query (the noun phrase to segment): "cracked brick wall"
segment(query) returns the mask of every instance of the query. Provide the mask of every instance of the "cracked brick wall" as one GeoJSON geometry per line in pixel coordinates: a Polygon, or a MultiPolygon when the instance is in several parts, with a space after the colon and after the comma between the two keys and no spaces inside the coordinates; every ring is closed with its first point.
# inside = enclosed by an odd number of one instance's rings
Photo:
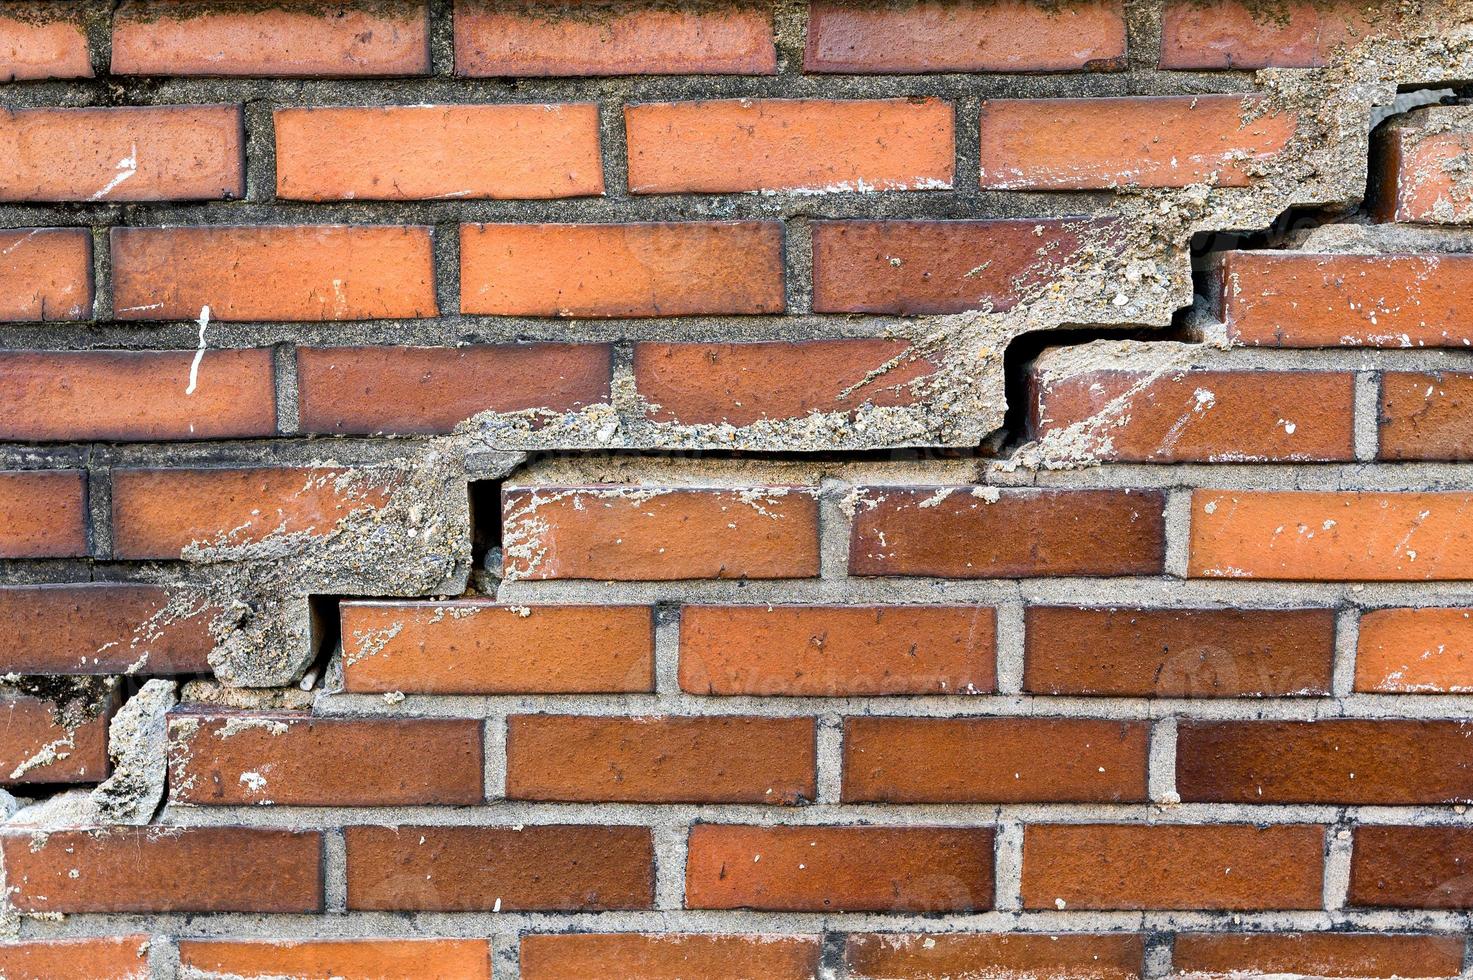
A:
{"type": "Polygon", "coordinates": [[[477,0],[23,0],[0,12],[0,807],[0,977],[312,978],[934,980],[945,978],[1469,977],[1473,962],[1473,353],[1473,9],[1458,0],[919,0],[736,2],[477,0]]]}

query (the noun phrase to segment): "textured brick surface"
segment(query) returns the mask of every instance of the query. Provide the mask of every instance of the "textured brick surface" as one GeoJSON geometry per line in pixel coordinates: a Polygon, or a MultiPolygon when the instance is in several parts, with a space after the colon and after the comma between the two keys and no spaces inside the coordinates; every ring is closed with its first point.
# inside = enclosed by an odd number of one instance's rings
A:
{"type": "Polygon", "coordinates": [[[83,319],[91,310],[93,299],[90,236],[82,229],[23,229],[0,234],[0,317],[9,322],[83,319]]]}

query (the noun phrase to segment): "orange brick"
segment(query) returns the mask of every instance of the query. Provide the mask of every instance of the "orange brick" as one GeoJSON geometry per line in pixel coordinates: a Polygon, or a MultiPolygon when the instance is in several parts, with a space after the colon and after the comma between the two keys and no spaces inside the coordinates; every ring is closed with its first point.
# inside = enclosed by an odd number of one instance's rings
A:
{"type": "Polygon", "coordinates": [[[690,829],[685,906],[692,909],[741,909],[812,912],[970,912],[991,909],[993,896],[993,832],[991,828],[776,826],[697,824],[690,829]]]}
{"type": "Polygon", "coordinates": [[[1140,980],[1145,946],[1142,935],[1055,935],[1016,933],[998,934],[960,933],[914,934],[860,934],[848,936],[844,954],[852,980],[939,980],[944,977],[1010,977],[1055,980],[1140,980]]]}
{"type": "Polygon", "coordinates": [[[88,41],[85,30],[85,8],[66,0],[22,0],[8,4],[0,17],[0,82],[40,80],[58,78],[84,78],[93,76],[88,41]]]}
{"type": "Polygon", "coordinates": [[[392,692],[447,694],[648,692],[653,690],[653,614],[649,606],[507,606],[484,600],[428,603],[354,602],[340,604],[344,654],[344,689],[355,692],[392,692]]]}
{"type": "Polygon", "coordinates": [[[845,719],[843,745],[843,802],[928,803],[1129,802],[1147,800],[1148,725],[1079,719],[984,718],[980,719],[863,717],[845,719]]]}
{"type": "Polygon", "coordinates": [[[98,783],[110,774],[108,751],[108,728],[116,700],[110,688],[98,685],[95,702],[82,690],[52,697],[13,695],[0,696],[0,784],[98,783]]]}
{"type": "Polygon", "coordinates": [[[1473,198],[1461,174],[1462,163],[1473,148],[1473,121],[1462,107],[1433,106],[1398,115],[1377,130],[1373,141],[1371,183],[1373,213],[1382,221],[1462,225],[1473,223],[1473,198]]]}
{"type": "Polygon", "coordinates": [[[770,696],[826,696],[977,693],[995,689],[995,610],[970,606],[684,606],[681,613],[679,681],[682,690],[695,694],[770,696]]]}
{"type": "Polygon", "coordinates": [[[1473,578],[1473,528],[1465,517],[1473,503],[1473,493],[1295,492],[1197,490],[1193,492],[1188,575],[1197,578],[1251,578],[1330,581],[1420,581],[1473,578]]]}
{"type": "Polygon", "coordinates": [[[1473,373],[1437,372],[1387,372],[1382,375],[1379,416],[1379,458],[1393,460],[1467,460],[1473,457],[1473,373]]]}
{"type": "Polygon", "coordinates": [[[675,934],[565,934],[526,934],[520,943],[520,964],[522,980],[604,980],[610,976],[637,977],[643,980],[680,980],[697,976],[703,980],[747,980],[758,976],[764,980],[818,980],[821,948],[818,936],[675,934]]]}
{"type": "Polygon", "coordinates": [[[681,10],[678,5],[593,3],[570,7],[551,2],[501,4],[480,0],[455,0],[455,71],[464,76],[517,77],[679,74],[772,74],[777,70],[771,10],[763,5],[746,4],[681,10]]]}
{"type": "Polygon", "coordinates": [[[1352,907],[1381,907],[1427,909],[1471,909],[1473,900],[1473,831],[1467,826],[1362,826],[1355,827],[1347,904],[1352,907]]]}
{"type": "Polygon", "coordinates": [[[312,433],[345,434],[437,434],[450,432],[457,424],[482,412],[536,412],[539,416],[574,411],[586,406],[609,402],[613,351],[608,344],[489,344],[464,347],[363,347],[297,348],[296,357],[301,431],[312,433]]]}
{"type": "Polygon", "coordinates": [[[567,105],[530,104],[288,108],[275,110],[277,194],[281,198],[314,201],[354,199],[401,200],[488,198],[534,199],[600,195],[604,192],[596,105],[589,103],[567,105]]]}
{"type": "Polygon", "coordinates": [[[1473,610],[1462,608],[1375,609],[1361,615],[1356,660],[1355,691],[1371,693],[1473,693],[1473,610]]]}
{"type": "Polygon", "coordinates": [[[150,973],[148,962],[150,937],[143,935],[57,940],[40,940],[0,943],[0,974],[11,980],[148,980],[150,973]]]}
{"type": "Polygon", "coordinates": [[[759,487],[732,489],[591,486],[519,488],[504,491],[503,536],[508,577],[524,579],[676,580],[690,578],[811,578],[818,574],[818,507],[815,491],[806,487],[759,487]]]}
{"type": "Polygon", "coordinates": [[[0,321],[21,322],[88,319],[92,314],[93,296],[91,235],[87,229],[37,229],[0,232],[0,321]]]}
{"type": "Polygon", "coordinates": [[[638,393],[655,407],[651,415],[656,421],[695,425],[747,425],[764,420],[801,419],[813,413],[851,413],[866,405],[883,407],[911,405],[921,400],[917,382],[935,372],[936,364],[905,341],[878,339],[756,343],[637,343],[634,352],[634,371],[638,393]]]}
{"type": "Polygon", "coordinates": [[[782,225],[776,222],[661,222],[628,224],[499,224],[461,226],[461,311],[474,314],[573,317],[660,317],[692,315],[781,313],[785,310],[782,225]]]}
{"type": "Polygon", "coordinates": [[[266,320],[325,321],[423,317],[437,315],[429,228],[420,227],[368,226],[266,226],[254,227],[114,228],[111,232],[115,314],[119,320],[196,319],[208,305],[211,320],[236,321],[266,320]]]}
{"type": "Polygon", "coordinates": [[[850,5],[830,0],[818,0],[810,5],[804,69],[809,72],[879,73],[1112,70],[1125,67],[1126,35],[1123,6],[1118,0],[1097,0],[1060,7],[1049,7],[1026,0],[940,2],[932,0],[896,7],[850,5]]]}
{"type": "Polygon", "coordinates": [[[1246,0],[1169,0],[1163,12],[1160,66],[1169,69],[1256,69],[1272,67],[1308,68],[1325,66],[1338,48],[1352,45],[1375,29],[1378,22],[1385,23],[1386,12],[1360,0],[1291,0],[1269,11],[1246,0]]]}
{"type": "Polygon", "coordinates": [[[0,558],[48,558],[85,556],[88,552],[88,525],[85,474],[78,470],[49,470],[45,471],[0,471],[0,558]]]}
{"type": "Polygon", "coordinates": [[[1269,114],[1253,118],[1260,105],[1256,97],[1231,95],[1063,99],[985,100],[981,116],[981,187],[999,190],[1061,190],[1121,187],[1182,187],[1199,182],[1228,187],[1247,186],[1251,180],[1243,161],[1269,159],[1282,150],[1296,129],[1293,115],[1269,114]]]}
{"type": "Polygon", "coordinates": [[[208,629],[212,611],[190,603],[180,610],[169,610],[169,591],[159,586],[111,582],[0,587],[0,673],[49,674],[123,673],[147,676],[178,673],[198,674],[209,673],[208,655],[215,645],[208,629]]]}
{"type": "Polygon", "coordinates": [[[362,940],[262,941],[184,940],[178,942],[180,965],[188,970],[246,980],[272,980],[281,976],[318,980],[417,980],[430,976],[471,980],[491,980],[491,944],[485,939],[368,939],[362,940]]]}
{"type": "Polygon", "coordinates": [[[952,104],[932,98],[847,101],[762,99],[717,100],[629,105],[625,107],[630,190],[635,193],[711,193],[757,191],[889,191],[951,188],[954,173],[954,124],[952,104]]]}
{"type": "Polygon", "coordinates": [[[194,351],[158,351],[0,352],[0,439],[36,442],[106,440],[188,440],[273,435],[276,431],[274,372],[271,350],[264,348],[245,350],[209,350],[197,359],[194,351]]]}
{"type": "Polygon", "coordinates": [[[1224,910],[1318,909],[1322,906],[1323,827],[1310,825],[1253,826],[1221,824],[1204,826],[1095,824],[1091,825],[1032,825],[1024,829],[1022,895],[1024,909],[1172,910],[1177,909],[1224,910]]]}
{"type": "Polygon", "coordinates": [[[46,108],[12,110],[0,115],[0,200],[26,202],[63,201],[154,201],[238,198],[244,194],[243,127],[239,106],[136,106],[68,109],[46,108]]]}
{"type": "Polygon", "coordinates": [[[126,0],[114,16],[111,69],[114,74],[182,76],[370,76],[424,74],[430,70],[428,4],[421,0],[386,0],[356,9],[293,2],[257,9],[224,6],[205,0],[126,0]]]}
{"type": "Polygon", "coordinates": [[[1271,935],[1177,935],[1173,951],[1174,977],[1269,976],[1315,976],[1389,980],[1402,977],[1460,977],[1465,939],[1460,936],[1350,934],[1346,933],[1283,933],[1271,935]]]}
{"type": "Polygon", "coordinates": [[[346,477],[343,470],[318,467],[257,467],[208,469],[114,469],[112,511],[115,556],[121,558],[178,558],[188,546],[233,547],[260,541],[276,533],[325,535],[353,514],[381,506],[388,492],[386,485],[355,476],[346,477]]]}

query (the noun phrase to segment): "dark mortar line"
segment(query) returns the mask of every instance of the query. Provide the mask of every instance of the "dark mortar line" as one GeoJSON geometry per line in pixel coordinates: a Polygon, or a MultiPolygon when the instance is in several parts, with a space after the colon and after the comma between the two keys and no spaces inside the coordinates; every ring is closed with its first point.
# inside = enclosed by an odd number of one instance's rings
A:
{"type": "Polygon", "coordinates": [[[432,267],[434,279],[433,283],[439,315],[435,320],[443,322],[447,317],[454,322],[461,322],[460,302],[461,290],[460,223],[441,223],[434,226],[432,232],[432,267]]]}
{"type": "Polygon", "coordinates": [[[275,398],[276,430],[279,436],[300,435],[299,388],[294,344],[287,342],[279,342],[272,347],[273,387],[275,398]]]}
{"type": "Polygon", "coordinates": [[[276,190],[276,152],[273,107],[265,100],[251,100],[245,104],[242,112],[245,137],[243,144],[245,152],[244,168],[246,186],[245,201],[262,205],[274,201],[276,190]]]}

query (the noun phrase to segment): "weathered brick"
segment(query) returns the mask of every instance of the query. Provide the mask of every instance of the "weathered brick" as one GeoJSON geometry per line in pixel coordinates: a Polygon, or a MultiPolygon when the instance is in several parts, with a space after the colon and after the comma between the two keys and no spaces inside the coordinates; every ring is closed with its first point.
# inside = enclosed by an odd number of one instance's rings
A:
{"type": "Polygon", "coordinates": [[[483,600],[429,603],[353,602],[339,605],[344,643],[344,683],[346,691],[448,694],[642,692],[653,691],[653,614],[649,606],[507,606],[483,600]]]}
{"type": "Polygon", "coordinates": [[[1473,120],[1464,108],[1433,106],[1398,115],[1375,131],[1371,161],[1371,208],[1381,221],[1463,225],[1473,223],[1473,198],[1462,171],[1473,144],[1473,120]]]}
{"type": "Polygon", "coordinates": [[[1473,830],[1465,826],[1361,826],[1354,829],[1348,903],[1352,906],[1434,909],[1473,909],[1473,830]]]}
{"type": "Polygon", "coordinates": [[[243,127],[239,106],[131,106],[100,108],[41,108],[10,110],[0,116],[0,200],[26,202],[61,201],[143,201],[239,198],[244,194],[243,127]]]}
{"type": "Polygon", "coordinates": [[[738,980],[759,977],[765,980],[818,980],[822,947],[817,936],[610,933],[606,934],[525,934],[520,943],[521,980],[603,980],[611,976],[638,977],[642,980],[680,980],[697,976],[703,980],[738,980]]]}
{"type": "Polygon", "coordinates": [[[1460,936],[1355,934],[1351,933],[1284,933],[1273,935],[1188,934],[1175,936],[1173,955],[1174,976],[1318,976],[1392,980],[1401,977],[1458,977],[1461,973],[1465,939],[1460,936]]]}
{"type": "Polygon", "coordinates": [[[1325,66],[1339,47],[1352,45],[1373,30],[1382,16],[1375,4],[1354,0],[1291,0],[1270,10],[1256,6],[1249,0],[1169,0],[1162,15],[1160,66],[1169,69],[1256,69],[1272,67],[1308,68],[1325,66]]]}
{"type": "Polygon", "coordinates": [[[778,911],[970,912],[991,909],[993,897],[993,830],[989,828],[766,826],[697,824],[691,828],[686,873],[686,907],[694,909],[752,909],[778,911]]]}
{"type": "Polygon", "coordinates": [[[1261,251],[1229,253],[1224,261],[1221,316],[1234,343],[1289,347],[1460,347],[1473,343],[1473,331],[1464,312],[1473,301],[1473,256],[1432,254],[1390,255],[1351,255],[1261,251]]]}
{"type": "Polygon", "coordinates": [[[47,674],[129,673],[145,676],[176,673],[196,674],[209,672],[208,654],[215,645],[209,633],[209,611],[192,605],[176,612],[169,611],[169,595],[164,587],[124,583],[90,583],[0,587],[0,672],[47,674]]]}
{"type": "Polygon", "coordinates": [[[115,278],[113,296],[115,315],[122,320],[196,319],[207,306],[211,320],[234,321],[268,320],[321,321],[424,317],[437,314],[429,228],[421,227],[369,226],[263,226],[239,227],[113,228],[110,235],[115,278]]]}
{"type": "Polygon", "coordinates": [[[489,198],[535,199],[601,195],[604,191],[596,104],[583,103],[566,105],[513,104],[287,108],[275,110],[277,195],[281,198],[314,201],[354,199],[401,200],[489,198]]]}
{"type": "Polygon", "coordinates": [[[1438,372],[1387,372],[1382,375],[1379,417],[1379,458],[1391,460],[1467,460],[1473,457],[1473,373],[1438,372]]]}
{"type": "Polygon", "coordinates": [[[224,6],[204,0],[125,0],[114,16],[111,72],[126,75],[305,76],[372,76],[422,74],[430,71],[428,5],[424,0],[387,0],[359,8],[304,4],[251,8],[224,6]]]}
{"type": "Polygon", "coordinates": [[[78,470],[0,471],[0,558],[47,558],[85,556],[88,552],[87,514],[85,472],[78,470]]]}
{"type": "Polygon", "coordinates": [[[679,681],[682,690],[694,694],[768,696],[831,696],[978,693],[995,689],[995,610],[986,607],[964,606],[685,606],[681,611],[679,681]]]}
{"type": "Polygon", "coordinates": [[[308,913],[323,909],[320,832],[228,827],[190,827],[116,826],[101,828],[50,831],[40,834],[13,831],[0,838],[13,906],[22,911],[64,913],[109,912],[245,912],[308,913]]]}
{"type": "Polygon", "coordinates": [[[905,341],[876,339],[754,343],[637,343],[634,352],[634,371],[638,393],[655,407],[652,419],[689,425],[746,425],[765,420],[802,419],[813,413],[851,413],[866,405],[882,407],[911,405],[920,400],[915,383],[935,372],[936,364],[905,341]]]}
{"type": "Polygon", "coordinates": [[[0,12],[0,82],[92,77],[93,73],[85,27],[85,8],[67,0],[21,0],[7,4],[4,12],[0,12]]]}
{"type": "Polygon", "coordinates": [[[1143,697],[1213,697],[1325,695],[1330,692],[1336,617],[1333,609],[1186,609],[1086,608],[1030,606],[1027,610],[1024,690],[1037,694],[1143,697]]]}
{"type": "Polygon", "coordinates": [[[326,806],[471,805],[483,802],[482,724],[477,720],[426,718],[317,718],[289,712],[221,712],[186,710],[170,713],[168,728],[169,787],[171,799],[179,803],[213,805],[321,805],[326,806]]]}
{"type": "Polygon", "coordinates": [[[813,223],[813,309],[818,312],[914,314],[949,313],[980,309],[1002,312],[1013,308],[1027,293],[1051,282],[1087,243],[1105,245],[1116,235],[1111,222],[1072,218],[1051,219],[912,221],[888,220],[817,221],[813,223]]]}
{"type": "Polygon", "coordinates": [[[119,469],[113,471],[112,518],[116,558],[177,558],[190,545],[232,547],[258,542],[274,534],[329,534],[344,518],[382,505],[388,492],[385,483],[337,469],[322,467],[253,467],[208,469],[119,469]]]}
{"type": "Polygon", "coordinates": [[[785,310],[782,225],[776,222],[654,222],[625,224],[493,224],[461,226],[461,304],[463,312],[475,314],[563,317],[661,317],[694,315],[781,313],[785,310]]]}
{"type": "Polygon", "coordinates": [[[812,488],[771,486],[737,489],[589,486],[518,488],[504,490],[503,536],[508,576],[521,579],[676,580],[690,578],[810,578],[818,575],[818,505],[812,488]]]}
{"type": "Polygon", "coordinates": [[[856,980],[938,980],[945,977],[1010,977],[1055,980],[1139,980],[1143,969],[1144,943],[1142,935],[1034,934],[1016,932],[1004,934],[959,933],[913,934],[857,934],[848,936],[844,953],[850,976],[856,980]]]}
{"type": "Polygon", "coordinates": [[[1253,721],[1182,721],[1178,729],[1175,785],[1184,802],[1288,803],[1292,802],[1394,805],[1473,802],[1473,754],[1468,750],[1473,724],[1451,721],[1426,721],[1331,719],[1305,722],[1253,721]]]}
{"type": "Polygon", "coordinates": [[[200,355],[187,351],[0,351],[0,439],[32,442],[106,440],[195,440],[273,435],[276,431],[274,371],[270,349],[210,350],[200,355]]]}
{"type": "Polygon", "coordinates": [[[1449,492],[1329,492],[1197,490],[1193,492],[1188,575],[1199,578],[1250,578],[1337,581],[1418,581],[1473,578],[1473,530],[1466,517],[1473,495],[1449,492]]]}
{"type": "Polygon", "coordinates": [[[635,193],[711,193],[757,191],[889,191],[951,188],[955,169],[953,107],[940,99],[918,97],[909,99],[835,101],[812,99],[752,99],[633,104],[625,106],[630,190],[635,193]]]}
{"type": "Polygon", "coordinates": [[[1206,826],[1093,824],[1089,825],[1032,825],[1024,829],[1022,895],[1024,909],[1223,910],[1317,909],[1321,908],[1324,827],[1309,825],[1252,826],[1223,824],[1206,826]]]}
{"type": "Polygon", "coordinates": [[[844,721],[842,794],[844,802],[933,803],[1123,802],[1147,800],[1147,761],[1149,733],[1147,724],[1080,719],[985,718],[979,719],[858,717],[844,721]]]}
{"type": "Polygon", "coordinates": [[[0,696],[0,784],[98,783],[109,775],[108,726],[117,701],[111,688],[102,687],[97,696],[102,699],[94,703],[43,696],[9,695],[0,696]]]}
{"type": "Polygon", "coordinates": [[[78,320],[91,317],[93,303],[92,260],[92,239],[87,229],[71,228],[42,229],[37,227],[0,233],[0,322],[20,322],[78,320]]]}
{"type": "Polygon", "coordinates": [[[981,117],[981,187],[999,190],[1060,190],[1134,187],[1182,187],[1199,183],[1228,187],[1247,186],[1251,180],[1243,161],[1270,159],[1284,148],[1296,129],[1295,117],[1282,113],[1257,114],[1263,109],[1258,97],[1235,95],[1176,96],[1066,99],[996,99],[983,102],[981,117]]]}
{"type": "Polygon", "coordinates": [[[1355,691],[1374,693],[1473,693],[1473,610],[1465,608],[1400,608],[1368,611],[1360,616],[1356,657],[1355,691]]]}
{"type": "Polygon", "coordinates": [[[459,423],[485,411],[560,413],[610,401],[611,347],[605,344],[488,344],[463,347],[298,347],[296,357],[301,431],[313,433],[346,434],[447,434],[459,423]]]}
{"type": "Polygon", "coordinates": [[[51,940],[34,940],[0,943],[0,974],[11,980],[148,980],[150,973],[148,961],[150,937],[146,935],[51,940]]]}
{"type": "Polygon", "coordinates": [[[1054,8],[1024,0],[940,2],[929,0],[903,6],[863,6],[825,0],[810,3],[804,70],[810,72],[874,73],[1113,70],[1125,67],[1126,35],[1123,6],[1118,0],[1096,0],[1054,8]]]}
{"type": "Polygon", "coordinates": [[[1018,490],[976,486],[946,487],[864,487],[859,489],[850,546],[849,573],[856,575],[941,576],[962,578],[1013,577],[1061,575],[1128,575],[1160,573],[1164,557],[1164,496],[1156,491],[1082,490],[1078,491],[1018,490]]]}
{"type": "Polygon", "coordinates": [[[329,978],[336,980],[417,980],[428,976],[473,980],[491,980],[491,951],[488,939],[368,939],[291,941],[251,940],[180,940],[178,944],[180,965],[187,970],[210,976],[227,976],[244,980],[271,980],[278,977],[329,978]]]}
{"type": "Polygon", "coordinates": [[[591,911],[653,908],[653,847],[650,829],[642,827],[545,825],[510,828],[463,826],[353,826],[345,829],[347,856],[347,907],[351,910],[508,911],[533,910],[591,911]]]}
{"type": "Polygon", "coordinates": [[[484,0],[455,0],[455,58],[457,74],[465,76],[518,77],[684,74],[774,74],[777,66],[771,9],[754,3],[684,9],[654,4],[586,4],[573,8],[550,2],[500,4],[484,0]]]}

